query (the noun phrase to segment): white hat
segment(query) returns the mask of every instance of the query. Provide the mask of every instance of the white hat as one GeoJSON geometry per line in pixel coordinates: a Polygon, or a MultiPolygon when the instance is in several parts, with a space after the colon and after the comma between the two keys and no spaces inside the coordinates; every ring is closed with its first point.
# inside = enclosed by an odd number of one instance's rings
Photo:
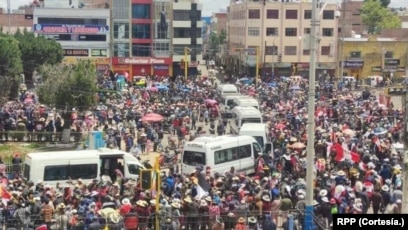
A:
{"type": "Polygon", "coordinates": [[[130,204],[130,200],[128,198],[124,198],[122,201],[122,204],[125,205],[130,204]]]}
{"type": "Polygon", "coordinates": [[[319,196],[323,197],[327,196],[328,193],[326,189],[324,189],[319,192],[319,196]]]}
{"type": "Polygon", "coordinates": [[[397,199],[396,202],[397,204],[401,204],[402,202],[402,200],[401,199],[397,199]]]}
{"type": "Polygon", "coordinates": [[[304,199],[306,197],[302,194],[299,194],[298,197],[298,199],[304,199]]]}
{"type": "Polygon", "coordinates": [[[261,199],[267,202],[271,201],[270,200],[270,197],[268,195],[264,195],[260,198],[263,198],[261,199]]]}
{"type": "Polygon", "coordinates": [[[329,201],[327,197],[323,197],[322,200],[323,202],[328,203],[329,201]]]}
{"type": "Polygon", "coordinates": [[[389,187],[387,185],[383,185],[382,187],[382,191],[388,192],[389,191],[389,187]]]}
{"type": "Polygon", "coordinates": [[[200,206],[204,207],[208,205],[207,202],[208,201],[202,200],[200,202],[200,206]]]}
{"type": "Polygon", "coordinates": [[[337,173],[338,176],[345,176],[345,172],[341,170],[340,169],[337,173]]]}

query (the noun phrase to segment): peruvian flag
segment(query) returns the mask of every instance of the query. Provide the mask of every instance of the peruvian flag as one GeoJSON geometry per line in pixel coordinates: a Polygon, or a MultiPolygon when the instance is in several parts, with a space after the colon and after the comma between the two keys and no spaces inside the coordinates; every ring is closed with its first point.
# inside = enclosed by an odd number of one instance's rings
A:
{"type": "Polygon", "coordinates": [[[344,161],[344,151],[342,145],[338,143],[334,143],[332,147],[332,151],[335,151],[336,153],[335,161],[336,160],[338,162],[342,161],[343,159],[344,161]]]}
{"type": "Polygon", "coordinates": [[[360,163],[361,159],[361,157],[358,153],[352,152],[350,152],[351,160],[352,161],[355,163],[358,163],[356,164],[360,163]]]}
{"type": "Polygon", "coordinates": [[[325,159],[321,158],[317,160],[315,166],[318,171],[323,171],[325,170],[325,166],[326,162],[325,159]]]}

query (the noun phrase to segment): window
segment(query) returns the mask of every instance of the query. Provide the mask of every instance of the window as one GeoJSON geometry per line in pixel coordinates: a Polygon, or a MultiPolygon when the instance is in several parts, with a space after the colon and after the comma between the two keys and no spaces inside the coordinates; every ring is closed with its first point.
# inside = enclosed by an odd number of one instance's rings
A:
{"type": "Polygon", "coordinates": [[[335,12],[332,10],[324,10],[323,13],[323,20],[331,20],[335,18],[335,12]]]}
{"type": "Polygon", "coordinates": [[[106,57],[107,55],[107,50],[105,49],[91,49],[91,56],[94,57],[106,57]]]}
{"type": "Polygon", "coordinates": [[[98,177],[97,172],[97,164],[83,164],[81,165],[70,165],[69,170],[71,179],[80,179],[78,178],[85,179],[93,179],[98,177]]]}
{"type": "Polygon", "coordinates": [[[311,29],[309,28],[304,28],[304,34],[310,34],[311,33],[311,29]]]}
{"type": "Polygon", "coordinates": [[[201,34],[201,28],[198,28],[194,30],[193,28],[182,28],[176,27],[175,29],[174,27],[173,38],[191,38],[193,34],[194,35],[197,34],[201,34]]]}
{"type": "Polygon", "coordinates": [[[248,36],[260,36],[260,31],[259,27],[248,27],[248,36]]]}
{"type": "Polygon", "coordinates": [[[132,38],[141,39],[150,39],[151,37],[150,31],[151,32],[150,28],[150,24],[135,24],[137,25],[132,25],[132,38]]]}
{"type": "Polygon", "coordinates": [[[150,44],[133,44],[132,47],[132,56],[141,57],[146,57],[151,56],[151,48],[150,44]]]}
{"type": "Polygon", "coordinates": [[[115,43],[114,46],[114,56],[117,57],[128,57],[130,56],[130,52],[129,43],[115,43]]]}
{"type": "Polygon", "coordinates": [[[23,175],[26,179],[27,177],[27,180],[30,180],[30,166],[29,164],[25,164],[24,167],[23,175]]]}
{"type": "Polygon", "coordinates": [[[384,58],[393,58],[393,51],[386,51],[384,55],[384,58]]]}
{"type": "Polygon", "coordinates": [[[154,44],[154,56],[169,56],[170,54],[170,46],[169,42],[157,42],[155,43],[154,44]]]}
{"type": "Polygon", "coordinates": [[[361,51],[351,51],[350,54],[350,58],[358,59],[361,58],[361,51]]]}
{"type": "Polygon", "coordinates": [[[253,143],[254,154],[258,153],[262,153],[262,149],[259,145],[258,143],[253,143]]]}
{"type": "Polygon", "coordinates": [[[250,144],[248,145],[241,146],[225,149],[219,150],[214,152],[214,164],[220,164],[248,158],[252,156],[251,146],[250,144]]]}
{"type": "Polygon", "coordinates": [[[298,11],[296,10],[286,10],[286,19],[297,19],[298,17],[298,11]]]}
{"type": "Polygon", "coordinates": [[[279,19],[279,10],[273,9],[268,9],[266,13],[267,13],[267,19],[279,19]]]}
{"type": "Polygon", "coordinates": [[[188,165],[193,166],[206,165],[205,152],[198,152],[188,151],[184,151],[183,156],[183,163],[188,165]]]}
{"type": "Polygon", "coordinates": [[[285,46],[284,49],[284,55],[286,55],[291,56],[296,55],[297,51],[297,47],[295,46],[285,46]]]}
{"type": "Polygon", "coordinates": [[[333,35],[333,33],[334,29],[332,28],[323,28],[322,31],[322,36],[325,37],[332,37],[333,35]]]}
{"type": "Polygon", "coordinates": [[[361,9],[356,9],[356,11],[352,13],[352,16],[360,16],[361,14],[361,9]]]}
{"type": "Polygon", "coordinates": [[[312,11],[310,10],[305,10],[304,13],[304,19],[312,19],[312,11]]]}
{"type": "Polygon", "coordinates": [[[266,36],[278,36],[278,28],[274,27],[267,27],[266,30],[266,36]]]}
{"type": "Polygon", "coordinates": [[[133,4],[132,7],[132,18],[135,19],[151,19],[151,5],[149,4],[133,4]]]}
{"type": "Polygon", "coordinates": [[[161,21],[156,23],[155,38],[158,39],[169,39],[169,35],[170,29],[169,23],[166,21],[161,21]]]}
{"type": "Polygon", "coordinates": [[[321,49],[321,55],[330,55],[330,53],[331,47],[329,46],[322,46],[321,49]]]}
{"type": "Polygon", "coordinates": [[[310,54],[310,50],[303,50],[303,56],[309,56],[310,54]]]}
{"type": "Polygon", "coordinates": [[[278,46],[266,46],[265,51],[266,55],[277,55],[278,53],[278,46]]]}
{"type": "Polygon", "coordinates": [[[173,13],[173,20],[178,21],[190,21],[190,17],[189,10],[174,10],[173,13]]]}
{"type": "Polygon", "coordinates": [[[285,28],[285,36],[290,37],[296,37],[297,35],[297,28],[285,28]]]}
{"type": "Polygon", "coordinates": [[[245,123],[261,123],[261,119],[259,118],[244,118],[246,119],[241,119],[241,126],[245,123]]]}
{"type": "Polygon", "coordinates": [[[118,19],[125,19],[129,20],[130,16],[131,18],[131,13],[129,9],[129,0],[114,0],[116,1],[112,1],[112,14],[111,18],[118,19]]]}
{"type": "Polygon", "coordinates": [[[74,179],[92,179],[97,178],[97,164],[84,164],[80,165],[65,165],[49,166],[45,166],[44,171],[44,181],[45,181],[68,180],[69,178],[74,179]]]}
{"type": "Polygon", "coordinates": [[[115,22],[114,21],[113,28],[113,38],[116,39],[129,39],[129,23],[115,22]]]}
{"type": "Polygon", "coordinates": [[[130,174],[139,175],[140,173],[140,169],[138,165],[132,164],[128,164],[127,167],[128,165],[128,169],[130,174]]]}
{"type": "Polygon", "coordinates": [[[248,11],[248,19],[259,19],[260,17],[260,10],[258,9],[251,9],[249,10],[248,11]]]}

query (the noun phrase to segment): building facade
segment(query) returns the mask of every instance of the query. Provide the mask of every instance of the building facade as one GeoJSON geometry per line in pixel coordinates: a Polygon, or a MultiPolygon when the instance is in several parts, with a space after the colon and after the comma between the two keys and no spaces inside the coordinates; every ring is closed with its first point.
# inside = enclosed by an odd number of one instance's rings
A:
{"type": "Polygon", "coordinates": [[[73,62],[79,58],[86,59],[91,59],[95,61],[97,69],[101,71],[106,70],[109,64],[110,51],[109,47],[110,41],[110,14],[109,9],[100,9],[56,8],[47,8],[34,8],[33,25],[33,31],[36,35],[57,40],[61,45],[64,51],[66,62],[73,62]]]}
{"type": "Polygon", "coordinates": [[[374,36],[367,38],[344,38],[344,46],[342,54],[342,60],[340,64],[342,67],[345,76],[353,76],[360,80],[369,76],[380,76],[389,77],[387,76],[399,77],[406,76],[407,72],[408,61],[407,57],[408,53],[408,43],[405,41],[398,41],[394,39],[386,38],[377,38],[374,36]]]}
{"type": "Polygon", "coordinates": [[[202,43],[203,45],[202,32],[203,22],[201,18],[202,5],[196,0],[179,0],[173,1],[172,24],[173,22],[172,35],[172,45],[173,65],[174,75],[184,75],[184,68],[188,68],[188,75],[197,75],[197,67],[199,63],[203,58],[202,51],[202,43]],[[184,63],[184,58],[187,58],[188,67],[184,63]]]}
{"type": "Polygon", "coordinates": [[[364,0],[342,0],[341,5],[341,15],[339,19],[339,36],[344,38],[353,37],[356,35],[361,35],[366,34],[366,28],[362,21],[361,11],[363,4],[364,0]]]}
{"type": "Polygon", "coordinates": [[[1,9],[0,7],[0,26],[3,30],[4,33],[8,33],[13,34],[18,30],[23,31],[23,30],[32,31],[33,21],[33,15],[32,10],[26,11],[25,10],[11,13],[12,14],[7,14],[6,10],[1,9]]]}
{"type": "MultiPolygon", "coordinates": [[[[243,0],[238,2],[231,1],[228,11],[228,45],[225,51],[229,55],[222,55],[227,57],[226,63],[227,71],[231,73],[244,75],[255,76],[256,60],[256,54],[255,50],[258,46],[258,60],[259,68],[263,68],[260,74],[263,78],[267,78],[272,75],[277,76],[284,76],[297,75],[308,76],[309,68],[310,51],[307,47],[310,31],[311,11],[312,7],[311,3],[305,2],[297,2],[265,1],[243,0]]],[[[320,23],[318,30],[319,40],[317,54],[317,75],[335,75],[337,56],[338,22],[339,13],[336,4],[326,3],[328,4],[320,4],[318,11],[320,23]]]]}

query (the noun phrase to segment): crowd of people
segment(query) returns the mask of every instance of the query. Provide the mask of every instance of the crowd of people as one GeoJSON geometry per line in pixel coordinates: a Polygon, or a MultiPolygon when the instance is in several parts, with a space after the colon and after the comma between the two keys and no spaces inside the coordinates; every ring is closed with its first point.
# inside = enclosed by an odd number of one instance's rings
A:
{"type": "MultiPolygon", "coordinates": [[[[28,181],[17,174],[11,179],[2,174],[2,198],[8,201],[0,205],[2,209],[2,223],[20,228],[63,229],[140,229],[175,230],[181,229],[246,230],[276,230],[279,226],[289,230],[289,216],[294,217],[294,228],[300,229],[304,219],[306,187],[306,150],[307,97],[308,81],[302,77],[290,78],[280,77],[266,83],[253,84],[237,82],[241,93],[258,99],[275,150],[257,158],[255,175],[248,175],[235,169],[233,165],[229,171],[222,174],[211,172],[211,167],[201,166],[191,173],[172,169],[162,173],[161,193],[157,194],[154,190],[141,188],[137,181],[119,176],[111,184],[97,180],[85,185],[79,177],[54,188],[40,181],[28,181]],[[208,185],[205,195],[200,195],[200,180],[205,180],[208,185]]],[[[345,89],[337,92],[330,82],[320,82],[317,87],[315,120],[316,124],[315,143],[314,222],[316,229],[328,229],[332,223],[332,214],[389,213],[402,213],[402,158],[401,137],[403,113],[384,97],[378,97],[366,90],[352,92],[345,89]]],[[[110,91],[101,91],[97,108],[81,118],[73,111],[73,125],[78,131],[94,129],[104,131],[108,147],[124,149],[140,156],[164,150],[164,136],[170,136],[169,145],[181,146],[185,142],[221,126],[218,135],[228,133],[228,123],[214,107],[206,105],[206,100],[217,100],[216,85],[221,83],[206,76],[189,81],[179,77],[172,79],[146,76],[146,86],[136,87],[131,84],[123,88],[116,85],[117,75],[107,74],[100,79],[100,87],[109,87],[110,91]],[[147,121],[146,114],[160,114],[160,116],[147,121]]],[[[40,120],[46,112],[32,93],[24,93],[19,103],[9,103],[3,110],[4,117],[35,122],[40,120]],[[29,97],[36,103],[23,103],[29,97]]],[[[58,116],[50,122],[56,127],[58,116]]],[[[7,125],[2,119],[3,131],[7,125]]]]}

